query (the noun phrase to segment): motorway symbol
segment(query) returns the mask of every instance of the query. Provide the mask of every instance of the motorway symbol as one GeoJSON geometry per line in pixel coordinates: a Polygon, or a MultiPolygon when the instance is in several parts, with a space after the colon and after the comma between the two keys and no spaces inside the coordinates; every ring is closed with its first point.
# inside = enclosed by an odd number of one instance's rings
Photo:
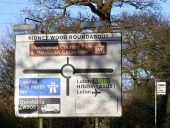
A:
{"type": "Polygon", "coordinates": [[[57,89],[59,86],[60,85],[56,85],[55,82],[51,82],[50,85],[48,85],[49,90],[51,94],[53,93],[57,93],[57,89]]]}

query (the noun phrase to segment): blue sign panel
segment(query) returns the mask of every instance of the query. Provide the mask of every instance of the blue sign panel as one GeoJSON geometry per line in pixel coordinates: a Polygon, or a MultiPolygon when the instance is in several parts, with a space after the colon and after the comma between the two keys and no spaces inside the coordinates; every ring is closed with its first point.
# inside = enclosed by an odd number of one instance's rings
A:
{"type": "Polygon", "coordinates": [[[60,78],[20,78],[19,81],[19,95],[22,96],[59,96],[60,94],[60,78]]]}

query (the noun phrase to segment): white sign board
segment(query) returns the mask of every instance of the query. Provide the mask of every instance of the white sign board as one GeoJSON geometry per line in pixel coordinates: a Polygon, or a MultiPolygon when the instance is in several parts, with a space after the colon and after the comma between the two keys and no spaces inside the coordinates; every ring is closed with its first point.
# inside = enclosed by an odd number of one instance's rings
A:
{"type": "Polygon", "coordinates": [[[121,33],[92,33],[90,34],[50,34],[47,36],[43,34],[31,35],[16,35],[16,50],[15,54],[16,60],[15,93],[15,115],[21,117],[90,117],[121,116],[122,112],[121,85],[121,33]],[[43,40],[47,38],[49,40],[43,40]]]}
{"type": "Polygon", "coordinates": [[[157,95],[166,95],[166,82],[157,82],[157,95]]]}

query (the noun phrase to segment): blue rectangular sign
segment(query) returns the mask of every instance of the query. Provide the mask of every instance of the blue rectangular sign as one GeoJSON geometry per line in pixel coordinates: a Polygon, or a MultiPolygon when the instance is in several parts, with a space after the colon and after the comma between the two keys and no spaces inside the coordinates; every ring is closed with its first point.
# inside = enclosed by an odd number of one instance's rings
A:
{"type": "Polygon", "coordinates": [[[60,78],[20,78],[19,81],[19,95],[22,96],[59,96],[60,94],[60,87],[61,83],[60,78]]]}

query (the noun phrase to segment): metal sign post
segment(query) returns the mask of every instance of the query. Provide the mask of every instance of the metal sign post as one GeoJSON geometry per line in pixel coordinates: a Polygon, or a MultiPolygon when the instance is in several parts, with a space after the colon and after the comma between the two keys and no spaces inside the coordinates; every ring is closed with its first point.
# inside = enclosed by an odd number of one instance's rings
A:
{"type": "Polygon", "coordinates": [[[39,124],[38,122],[38,128],[43,128],[43,118],[39,117],[41,118],[37,118],[40,120],[38,120],[39,124]]]}
{"type": "Polygon", "coordinates": [[[157,128],[157,80],[155,78],[155,128],[157,128]]]}
{"type": "Polygon", "coordinates": [[[95,120],[95,128],[99,128],[99,117],[96,117],[95,120]]]}

